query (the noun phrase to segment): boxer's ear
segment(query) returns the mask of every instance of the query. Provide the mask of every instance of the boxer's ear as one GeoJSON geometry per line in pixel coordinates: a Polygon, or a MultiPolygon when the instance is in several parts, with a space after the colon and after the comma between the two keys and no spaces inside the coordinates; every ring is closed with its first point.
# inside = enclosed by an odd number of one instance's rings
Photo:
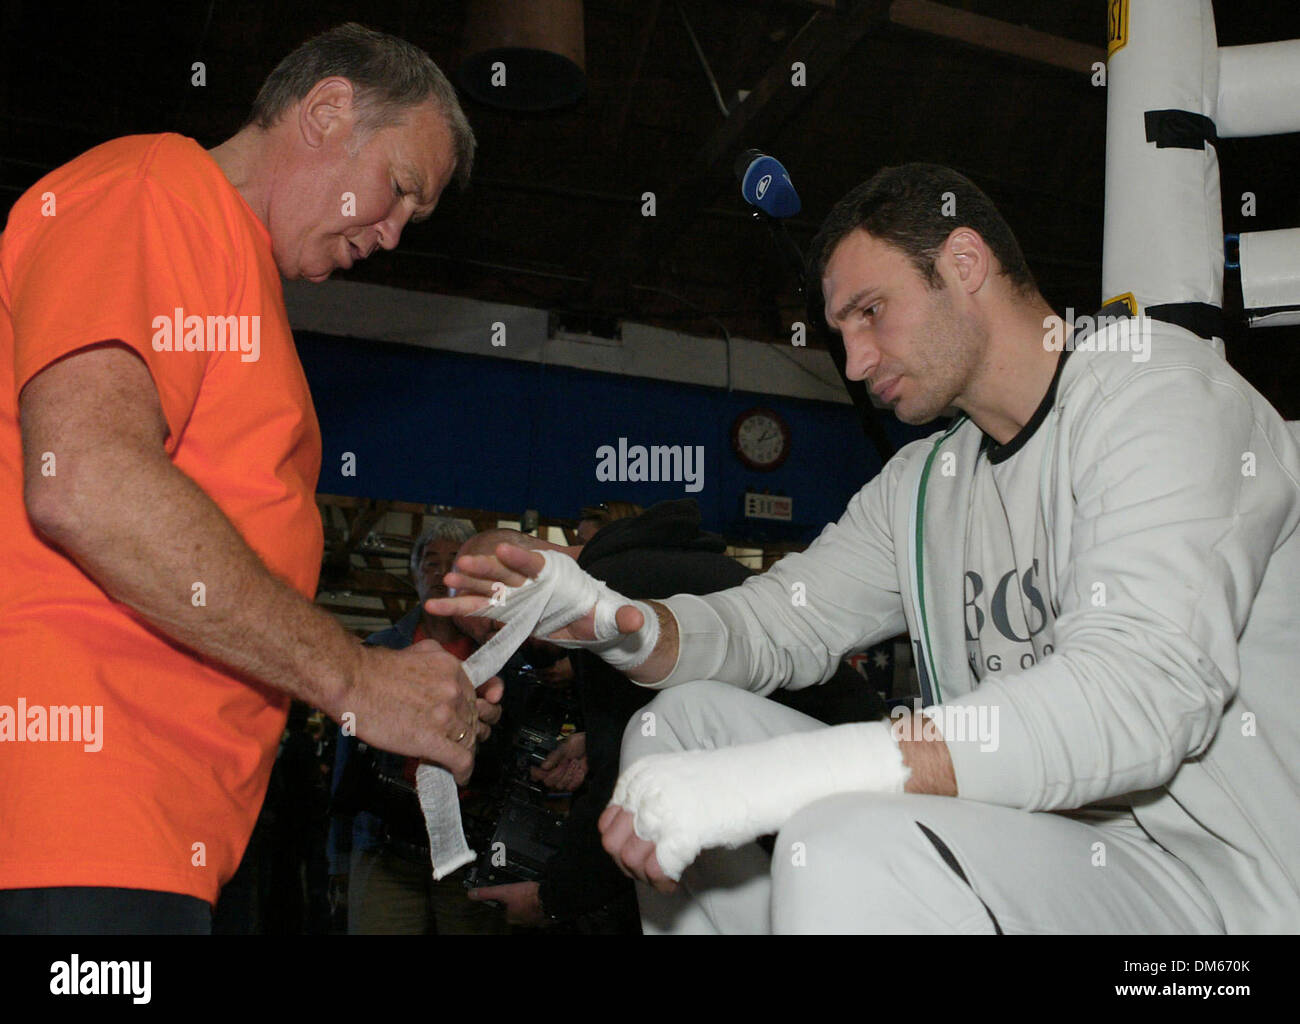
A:
{"type": "Polygon", "coordinates": [[[967,227],[961,227],[954,230],[945,242],[940,258],[947,263],[956,277],[962,290],[968,293],[978,291],[986,279],[991,268],[991,254],[986,244],[977,231],[967,227]]]}

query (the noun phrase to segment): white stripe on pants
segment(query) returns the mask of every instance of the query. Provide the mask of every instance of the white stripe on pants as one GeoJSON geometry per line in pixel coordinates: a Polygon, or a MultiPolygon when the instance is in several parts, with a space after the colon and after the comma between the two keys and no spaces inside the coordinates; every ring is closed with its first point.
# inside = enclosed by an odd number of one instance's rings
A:
{"type": "MultiPolygon", "coordinates": [[[[1129,813],[1120,817],[1035,813],[953,798],[926,795],[853,793],[829,797],[798,811],[779,832],[771,859],[756,843],[734,850],[708,849],[684,873],[677,892],[667,897],[638,882],[644,932],[648,934],[885,933],[889,934],[994,933],[996,924],[1006,934],[1077,933],[1223,933],[1222,917],[1196,876],[1148,837],[1129,813]],[[948,862],[935,840],[944,846],[966,880],[948,862]]],[[[648,754],[751,743],[789,732],[826,728],[821,722],[761,697],[718,682],[696,682],[665,690],[629,723],[623,742],[623,767],[648,754]]]]}

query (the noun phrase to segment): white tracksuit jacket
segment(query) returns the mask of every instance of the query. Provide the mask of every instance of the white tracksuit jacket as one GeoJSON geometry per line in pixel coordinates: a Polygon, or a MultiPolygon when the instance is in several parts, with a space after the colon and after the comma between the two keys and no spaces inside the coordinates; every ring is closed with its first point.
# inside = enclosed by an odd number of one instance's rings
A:
{"type": "Polygon", "coordinates": [[[1100,802],[1128,804],[1147,833],[1196,873],[1220,907],[1229,933],[1300,931],[1300,448],[1276,410],[1205,343],[1183,330],[1153,321],[1127,320],[1099,332],[1069,355],[1042,430],[1048,431],[1037,496],[1047,530],[1049,563],[1042,575],[1053,613],[1051,653],[1027,669],[986,675],[976,686],[967,660],[963,590],[965,530],[970,474],[984,434],[969,420],[902,449],[810,546],[736,588],[703,598],[680,595],[669,600],[683,638],[678,663],[660,688],[694,679],[721,680],[759,693],[825,682],[844,655],[906,630],[913,640],[924,691],[948,704],[996,707],[1000,744],[982,753],[977,741],[949,742],[960,798],[1035,811],[1069,810],[1100,802]],[[1149,330],[1149,360],[1134,361],[1126,332],[1149,330]],[[957,472],[944,476],[934,464],[948,451],[957,472]],[[791,601],[795,583],[805,584],[806,605],[791,601]]]}

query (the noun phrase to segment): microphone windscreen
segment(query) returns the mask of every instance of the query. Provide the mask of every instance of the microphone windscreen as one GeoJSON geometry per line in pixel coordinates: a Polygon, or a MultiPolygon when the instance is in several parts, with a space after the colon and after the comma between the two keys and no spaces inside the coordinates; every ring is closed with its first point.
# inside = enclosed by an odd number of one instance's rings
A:
{"type": "Polygon", "coordinates": [[[772,157],[760,154],[750,162],[743,176],[741,184],[742,195],[747,202],[775,218],[789,218],[801,210],[801,202],[786,170],[781,163],[772,157]]]}

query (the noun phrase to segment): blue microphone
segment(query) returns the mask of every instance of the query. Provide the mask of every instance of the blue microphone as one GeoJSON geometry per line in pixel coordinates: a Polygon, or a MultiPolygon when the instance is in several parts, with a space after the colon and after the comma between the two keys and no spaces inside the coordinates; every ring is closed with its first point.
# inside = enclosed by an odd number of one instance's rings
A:
{"type": "Polygon", "coordinates": [[[740,155],[734,169],[741,182],[741,193],[746,202],[773,217],[781,219],[793,216],[801,211],[801,202],[785,168],[778,160],[751,148],[740,155]]]}

